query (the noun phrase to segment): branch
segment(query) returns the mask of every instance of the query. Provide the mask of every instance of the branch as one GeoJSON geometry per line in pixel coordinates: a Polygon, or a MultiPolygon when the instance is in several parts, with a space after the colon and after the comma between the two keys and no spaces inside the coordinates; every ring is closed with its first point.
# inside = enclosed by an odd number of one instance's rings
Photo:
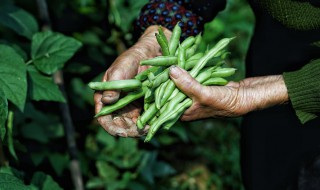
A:
{"type": "MultiPolygon", "coordinates": [[[[62,121],[64,128],[65,133],[68,147],[69,154],[71,159],[70,166],[71,174],[75,189],[78,190],[84,190],[83,183],[78,156],[78,151],[75,139],[75,133],[74,126],[72,121],[70,112],[69,107],[67,103],[59,103],[59,108],[61,113],[62,121]]],[[[42,30],[51,30],[51,23],[50,19],[47,5],[46,0],[37,0],[38,9],[39,11],[39,15],[42,23],[42,30]]],[[[54,77],[54,82],[58,85],[65,98],[66,100],[67,98],[66,91],[65,91],[63,75],[61,69],[54,74],[53,79],[54,77]]]]}

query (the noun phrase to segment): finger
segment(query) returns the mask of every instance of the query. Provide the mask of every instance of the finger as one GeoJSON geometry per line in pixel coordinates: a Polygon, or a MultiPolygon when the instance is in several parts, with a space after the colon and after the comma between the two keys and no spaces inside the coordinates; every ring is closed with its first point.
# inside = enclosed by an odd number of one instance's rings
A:
{"type": "MultiPolygon", "coordinates": [[[[116,70],[112,69],[108,70],[104,76],[103,81],[122,80],[128,79],[132,77],[131,74],[132,76],[131,72],[124,70],[121,68],[117,68],[116,70]]],[[[120,95],[120,91],[118,90],[109,90],[103,92],[101,100],[103,104],[112,104],[116,102],[119,99],[120,95]]]]}
{"type": "Polygon", "coordinates": [[[202,87],[200,83],[190,76],[188,72],[176,66],[172,66],[171,68],[170,66],[170,76],[171,78],[174,82],[177,87],[185,94],[189,97],[191,98],[196,97],[198,96],[200,92],[202,87]]]}
{"type": "Polygon", "coordinates": [[[116,102],[119,98],[120,94],[120,91],[104,91],[101,97],[101,102],[104,104],[112,104],[116,102]]]}
{"type": "Polygon", "coordinates": [[[101,110],[103,106],[103,103],[101,101],[102,93],[100,92],[95,92],[94,95],[95,112],[96,115],[101,110]]]}
{"type": "Polygon", "coordinates": [[[114,136],[125,136],[126,138],[127,134],[125,128],[119,127],[113,120],[112,116],[110,115],[105,115],[107,116],[102,116],[97,119],[101,126],[110,134],[114,136]]]}

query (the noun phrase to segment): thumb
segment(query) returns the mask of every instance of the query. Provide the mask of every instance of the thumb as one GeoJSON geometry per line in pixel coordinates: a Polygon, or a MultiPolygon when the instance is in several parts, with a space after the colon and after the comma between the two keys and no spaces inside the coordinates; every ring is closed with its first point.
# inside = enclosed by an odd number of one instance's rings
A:
{"type": "Polygon", "coordinates": [[[202,87],[201,84],[192,77],[191,76],[188,72],[176,66],[172,66],[171,68],[170,66],[170,77],[174,82],[177,87],[178,88],[185,94],[189,97],[192,98],[198,96],[200,92],[202,87]]]}

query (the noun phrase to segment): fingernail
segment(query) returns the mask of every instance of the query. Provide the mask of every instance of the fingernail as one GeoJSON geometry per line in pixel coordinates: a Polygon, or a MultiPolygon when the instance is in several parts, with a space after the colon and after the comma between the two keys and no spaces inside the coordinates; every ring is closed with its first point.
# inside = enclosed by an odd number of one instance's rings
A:
{"type": "Polygon", "coordinates": [[[171,66],[170,69],[170,76],[176,79],[179,78],[179,77],[182,73],[181,69],[179,67],[175,66],[171,66]]]}
{"type": "Polygon", "coordinates": [[[107,94],[103,94],[103,97],[113,97],[113,95],[109,93],[105,93],[107,94]]]}

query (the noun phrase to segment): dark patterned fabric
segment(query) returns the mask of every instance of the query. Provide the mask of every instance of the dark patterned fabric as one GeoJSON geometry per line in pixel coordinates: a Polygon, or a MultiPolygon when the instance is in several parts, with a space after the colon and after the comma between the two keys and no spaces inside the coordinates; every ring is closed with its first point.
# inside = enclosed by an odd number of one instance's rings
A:
{"type": "Polygon", "coordinates": [[[136,37],[140,36],[143,31],[150,25],[161,25],[171,30],[179,22],[180,26],[182,29],[182,34],[181,38],[182,40],[189,36],[194,36],[203,31],[204,23],[211,21],[221,10],[225,9],[226,5],[226,0],[165,0],[150,0],[148,4],[143,7],[140,14],[138,18],[134,24],[135,32],[136,37]]]}
{"type": "Polygon", "coordinates": [[[162,0],[152,0],[142,8],[140,15],[137,20],[135,24],[135,29],[136,33],[141,34],[148,26],[153,25],[161,25],[171,30],[178,22],[182,30],[182,39],[183,39],[190,35],[194,36],[203,30],[203,18],[192,12],[192,4],[187,0],[182,1],[176,0],[170,0],[166,1],[162,0]]]}

